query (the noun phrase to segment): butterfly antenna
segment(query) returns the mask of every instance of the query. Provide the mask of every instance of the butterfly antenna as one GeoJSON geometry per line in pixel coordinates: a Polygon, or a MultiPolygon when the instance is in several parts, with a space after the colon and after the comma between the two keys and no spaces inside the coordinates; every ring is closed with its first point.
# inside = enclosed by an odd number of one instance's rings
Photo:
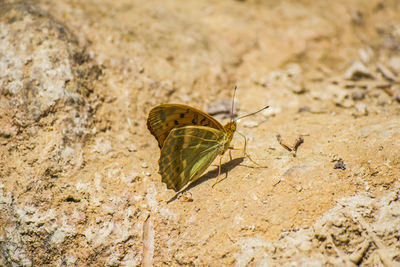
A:
{"type": "Polygon", "coordinates": [[[265,107],[257,111],[243,116],[235,119],[234,121],[236,121],[246,117],[254,115],[268,108],[269,108],[269,106],[265,106],[265,107]]]}
{"type": "Polygon", "coordinates": [[[232,100],[231,111],[231,119],[233,122],[234,118],[234,104],[235,96],[237,88],[237,87],[235,84],[234,91],[232,100]]]}

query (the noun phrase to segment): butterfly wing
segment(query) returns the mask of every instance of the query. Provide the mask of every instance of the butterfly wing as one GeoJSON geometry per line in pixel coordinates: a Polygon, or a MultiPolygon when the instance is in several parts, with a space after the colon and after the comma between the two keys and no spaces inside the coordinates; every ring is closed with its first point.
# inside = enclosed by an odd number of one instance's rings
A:
{"type": "Polygon", "coordinates": [[[192,125],[205,126],[217,129],[221,131],[225,132],[224,128],[218,121],[213,118],[208,114],[202,111],[186,105],[176,104],[165,104],[154,107],[150,112],[147,121],[147,127],[157,140],[160,148],[162,148],[165,141],[172,129],[188,125],[192,125]]]}
{"type": "Polygon", "coordinates": [[[172,129],[161,150],[161,154],[159,162],[160,172],[163,182],[166,183],[168,188],[177,191],[181,190],[185,185],[196,180],[209,166],[223,149],[226,142],[226,136],[223,132],[213,128],[200,126],[186,126],[172,129]]]}

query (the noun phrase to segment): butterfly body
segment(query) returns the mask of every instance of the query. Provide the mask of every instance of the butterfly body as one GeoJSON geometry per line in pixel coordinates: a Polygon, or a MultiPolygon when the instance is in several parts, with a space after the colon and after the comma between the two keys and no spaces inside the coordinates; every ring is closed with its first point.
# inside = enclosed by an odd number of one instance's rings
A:
{"type": "Polygon", "coordinates": [[[216,120],[208,114],[202,111],[186,105],[176,104],[166,104],[157,106],[150,111],[147,123],[148,128],[157,140],[161,151],[159,162],[160,172],[163,182],[166,183],[168,188],[179,192],[183,187],[199,178],[202,173],[207,169],[218,155],[223,155],[228,148],[236,128],[236,122],[232,121],[223,126],[216,120]]]}
{"type": "Polygon", "coordinates": [[[233,137],[234,133],[236,130],[236,125],[237,127],[236,121],[233,121],[229,122],[225,125],[224,126],[225,132],[226,130],[227,140],[225,144],[224,149],[221,154],[222,155],[228,150],[230,143],[233,137]]]}

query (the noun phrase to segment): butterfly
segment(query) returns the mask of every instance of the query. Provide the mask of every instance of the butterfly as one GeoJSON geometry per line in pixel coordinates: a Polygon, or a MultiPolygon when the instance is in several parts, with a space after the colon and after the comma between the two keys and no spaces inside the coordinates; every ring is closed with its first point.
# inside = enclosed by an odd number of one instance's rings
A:
{"type": "MultiPolygon", "coordinates": [[[[204,171],[208,168],[218,155],[222,156],[228,149],[237,127],[236,120],[233,119],[224,126],[210,115],[200,110],[193,107],[181,104],[163,104],[155,107],[150,111],[147,122],[147,126],[152,135],[157,139],[161,153],[159,161],[159,172],[162,177],[162,182],[166,183],[168,189],[179,191],[187,185],[197,180],[204,171]]],[[[221,163],[220,161],[219,175],[221,171],[221,163]]]]}

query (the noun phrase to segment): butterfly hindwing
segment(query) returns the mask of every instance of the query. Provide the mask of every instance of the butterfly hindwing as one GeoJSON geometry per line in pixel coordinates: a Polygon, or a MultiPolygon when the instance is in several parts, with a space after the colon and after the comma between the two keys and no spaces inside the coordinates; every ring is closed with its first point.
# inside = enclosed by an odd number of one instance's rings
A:
{"type": "Polygon", "coordinates": [[[147,122],[147,126],[150,131],[156,138],[161,149],[164,145],[165,141],[172,129],[188,125],[192,125],[205,126],[217,129],[221,131],[225,132],[224,127],[216,120],[206,113],[202,111],[186,105],[176,104],[164,104],[155,107],[150,111],[147,122]]]}
{"type": "Polygon", "coordinates": [[[221,131],[213,128],[201,126],[185,126],[177,128],[171,130],[161,150],[161,154],[159,162],[162,181],[166,183],[168,188],[177,191],[181,190],[185,185],[196,180],[209,166],[223,149],[226,142],[226,135],[221,131]]]}

